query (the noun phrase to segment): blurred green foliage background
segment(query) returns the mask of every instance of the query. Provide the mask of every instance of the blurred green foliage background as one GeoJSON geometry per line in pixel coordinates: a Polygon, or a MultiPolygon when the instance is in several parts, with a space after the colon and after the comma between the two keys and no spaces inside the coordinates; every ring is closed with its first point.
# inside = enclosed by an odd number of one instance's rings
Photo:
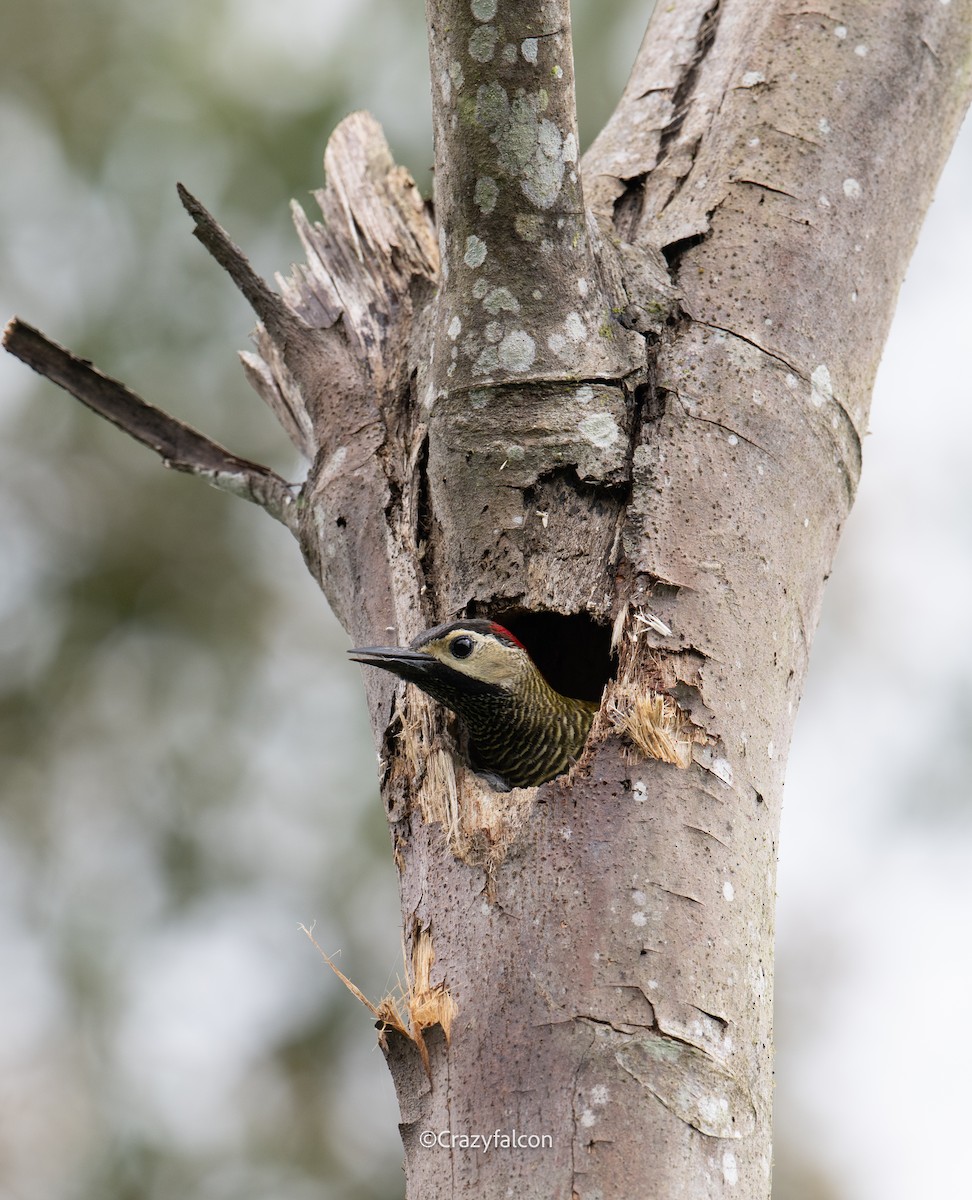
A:
{"type": "MultiPolygon", "coordinates": [[[[343,660],[345,642],[286,532],[252,508],[161,468],[156,459],[4,355],[0,379],[0,1194],[18,1200],[222,1200],[389,1199],[403,1194],[395,1098],[369,1022],[297,929],[303,921],[369,996],[380,996],[401,972],[397,891],[357,673],[343,660]]],[[[234,361],[254,322],[245,304],[196,242],[174,191],[177,178],[204,201],[268,279],[300,255],[286,203],[320,185],[325,139],[346,112],[367,106],[383,124],[394,152],[428,192],[432,154],[423,9],[419,0],[208,0],[139,4],[132,0],[7,0],[0,44],[0,308],[16,313],[232,449],[297,479],[303,469],[234,361]]],[[[814,1095],[799,1093],[807,995],[842,969],[841,943],[825,920],[806,920],[784,914],[802,940],[783,955],[781,1138],[777,1195],[786,1200],[871,1193],[835,1186],[827,1154],[803,1142],[814,1095]]],[[[586,146],[617,100],[651,7],[642,0],[574,0],[574,23],[582,139],[586,146]]],[[[874,590],[848,567],[851,583],[831,602],[816,677],[823,715],[874,590]]],[[[967,797],[967,761],[937,761],[940,824],[951,840],[967,797]]],[[[908,788],[888,803],[899,829],[928,780],[917,758],[908,788]]],[[[956,705],[954,745],[968,739],[970,705],[956,705]]],[[[821,793],[839,786],[838,757],[833,776],[804,785],[821,793]]]]}

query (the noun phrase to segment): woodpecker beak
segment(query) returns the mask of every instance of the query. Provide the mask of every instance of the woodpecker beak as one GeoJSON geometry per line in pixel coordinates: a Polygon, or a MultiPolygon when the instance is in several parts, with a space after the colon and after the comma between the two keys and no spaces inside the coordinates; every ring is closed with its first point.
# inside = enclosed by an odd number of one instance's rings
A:
{"type": "Polygon", "coordinates": [[[442,664],[429,654],[403,647],[361,647],[348,650],[349,658],[355,662],[380,668],[391,672],[402,678],[420,684],[441,672],[442,664]]]}

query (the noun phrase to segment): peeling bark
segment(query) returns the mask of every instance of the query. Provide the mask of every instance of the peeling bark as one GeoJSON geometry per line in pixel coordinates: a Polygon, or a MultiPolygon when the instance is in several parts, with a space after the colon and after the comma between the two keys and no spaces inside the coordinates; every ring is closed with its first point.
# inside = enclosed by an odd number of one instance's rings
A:
{"type": "Polygon", "coordinates": [[[261,321],[245,372],[312,464],[290,521],[309,566],[356,643],[390,642],[460,615],[586,614],[566,659],[598,653],[595,633],[613,631],[614,668],[584,757],[568,776],[539,788],[496,794],[465,768],[442,710],[379,672],[365,675],[410,949],[424,963],[420,992],[447,1006],[452,1034],[392,1022],[382,1041],[400,1099],[409,1197],[767,1196],[771,1171],[773,878],[784,767],[826,576],[856,486],[872,381],[905,265],[968,96],[972,0],[843,4],[838,15],[766,0],[686,0],[658,8],[620,105],[578,170],[567,2],[428,1],[436,152],[436,225],[368,115],[349,116],[328,144],[319,223],[294,210],[307,260],[272,293],[198,203],[185,198],[202,240],[250,300],[261,321]],[[462,1135],[511,1129],[552,1138],[550,1146],[489,1153],[423,1144],[422,1131],[462,1135]]]}

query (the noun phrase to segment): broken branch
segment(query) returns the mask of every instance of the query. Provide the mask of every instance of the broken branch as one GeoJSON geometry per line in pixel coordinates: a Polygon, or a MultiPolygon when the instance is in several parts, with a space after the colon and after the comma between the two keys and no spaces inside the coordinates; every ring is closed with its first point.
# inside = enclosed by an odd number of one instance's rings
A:
{"type": "Polygon", "coordinates": [[[288,335],[301,331],[306,332],[306,328],[296,315],[253,269],[246,257],[206,208],[181,183],[177,183],[178,195],[184,207],[195,223],[193,233],[214,259],[227,273],[277,344],[285,347],[288,335]]]}
{"type": "Polygon", "coordinates": [[[219,489],[256,503],[296,534],[296,497],[294,487],[267,467],[236,456],[196,430],[143,400],[121,383],[101,373],[89,362],[79,358],[18,317],[11,320],[4,331],[3,346],[27,365],[73,395],[80,402],[159,455],[168,467],[201,477],[219,489]]]}

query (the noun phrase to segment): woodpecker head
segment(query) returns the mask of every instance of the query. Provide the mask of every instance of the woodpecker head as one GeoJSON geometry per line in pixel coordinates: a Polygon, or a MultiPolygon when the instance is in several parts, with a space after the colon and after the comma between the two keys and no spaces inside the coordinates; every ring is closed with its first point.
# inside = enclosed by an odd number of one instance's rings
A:
{"type": "Polygon", "coordinates": [[[523,677],[537,670],[522,644],[507,630],[496,623],[484,620],[467,620],[437,627],[423,633],[413,641],[410,647],[363,647],[349,651],[351,660],[390,671],[415,684],[461,716],[474,713],[491,700],[496,701],[512,694],[523,677]]]}
{"type": "Polygon", "coordinates": [[[416,685],[459,715],[466,738],[466,751],[471,765],[499,789],[540,784],[567,769],[586,739],[597,705],[560,695],[548,684],[519,640],[505,628],[493,621],[470,619],[432,628],[415,639],[410,647],[361,647],[348,652],[354,661],[393,672],[416,685]]]}

